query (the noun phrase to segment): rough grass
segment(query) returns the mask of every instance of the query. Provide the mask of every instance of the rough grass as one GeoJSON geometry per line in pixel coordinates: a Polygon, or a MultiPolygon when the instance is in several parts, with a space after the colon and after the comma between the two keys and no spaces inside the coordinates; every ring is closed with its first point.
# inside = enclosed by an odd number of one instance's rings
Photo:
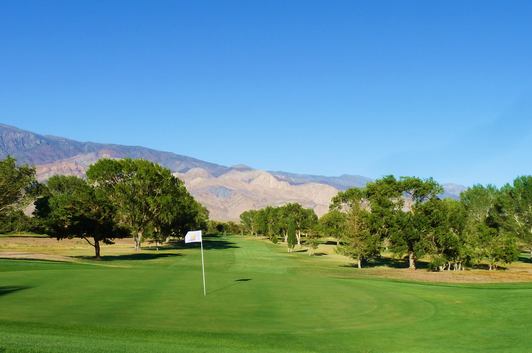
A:
{"type": "Polygon", "coordinates": [[[0,261],[0,352],[309,352],[530,352],[530,331],[532,327],[532,283],[508,284],[442,284],[383,279],[370,273],[380,268],[361,271],[345,266],[345,259],[331,255],[309,258],[304,252],[287,254],[283,246],[239,237],[208,238],[205,244],[208,295],[202,297],[200,255],[198,247],[179,244],[158,251],[148,250],[134,255],[128,241],[103,249],[103,261],[90,261],[91,249],[81,243],[40,239],[31,245],[18,243],[7,245],[2,238],[0,252],[13,251],[12,245],[25,252],[75,256],[76,262],[63,262],[5,259],[0,261]],[[56,242],[53,249],[41,240],[56,242]]]}

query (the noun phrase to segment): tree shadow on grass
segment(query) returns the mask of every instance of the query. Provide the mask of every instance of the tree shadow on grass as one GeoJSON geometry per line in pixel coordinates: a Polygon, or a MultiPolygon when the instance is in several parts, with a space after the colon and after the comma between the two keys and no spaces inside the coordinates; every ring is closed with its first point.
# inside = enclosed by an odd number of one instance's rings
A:
{"type": "Polygon", "coordinates": [[[381,267],[398,268],[407,268],[408,266],[407,261],[403,259],[392,258],[388,257],[378,257],[380,258],[373,259],[368,265],[372,267],[378,267],[383,266],[381,267]]]}
{"type": "MultiPolygon", "coordinates": [[[[220,250],[227,249],[240,248],[235,243],[227,240],[215,239],[208,237],[204,237],[203,248],[206,250],[220,250]]],[[[159,250],[178,250],[194,248],[198,248],[202,245],[199,243],[193,243],[185,244],[183,240],[173,240],[158,247],[159,250]]],[[[148,247],[143,247],[144,250],[156,250],[156,246],[150,246],[148,247]]]]}
{"type": "MultiPolygon", "coordinates": [[[[470,269],[483,270],[489,271],[489,265],[485,263],[481,263],[477,264],[472,264],[470,267],[472,268],[470,269]]],[[[496,268],[492,269],[492,271],[503,271],[508,270],[508,267],[504,265],[497,265],[496,268]]]]}
{"type": "Polygon", "coordinates": [[[18,291],[28,289],[32,287],[26,286],[0,286],[0,296],[2,296],[10,294],[18,291]]]}
{"type": "MultiPolygon", "coordinates": [[[[377,267],[384,267],[400,269],[404,269],[408,268],[408,261],[406,257],[401,259],[388,257],[379,257],[369,261],[365,261],[362,265],[366,268],[377,267]]],[[[429,269],[429,263],[421,260],[416,260],[416,269],[429,269]]],[[[357,267],[357,263],[353,262],[349,264],[341,265],[341,267],[357,267]]]]}
{"type": "MultiPolygon", "coordinates": [[[[149,260],[161,258],[173,257],[182,256],[181,254],[171,253],[136,253],[132,254],[116,255],[111,255],[101,256],[100,261],[104,262],[105,261],[128,260],[149,260]]],[[[95,257],[85,256],[78,256],[77,258],[88,260],[95,260],[95,257]]]]}

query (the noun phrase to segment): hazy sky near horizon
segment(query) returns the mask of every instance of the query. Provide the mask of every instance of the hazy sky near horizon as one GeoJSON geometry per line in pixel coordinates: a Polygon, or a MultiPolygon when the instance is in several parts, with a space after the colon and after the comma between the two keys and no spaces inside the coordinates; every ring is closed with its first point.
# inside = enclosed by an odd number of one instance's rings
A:
{"type": "Polygon", "coordinates": [[[329,175],[358,174],[375,178],[388,174],[433,177],[442,182],[504,184],[517,175],[532,174],[532,1],[138,1],[5,1],[0,2],[0,122],[44,134],[51,134],[79,140],[144,146],[182,154],[225,165],[245,164],[262,169],[329,175]]]}

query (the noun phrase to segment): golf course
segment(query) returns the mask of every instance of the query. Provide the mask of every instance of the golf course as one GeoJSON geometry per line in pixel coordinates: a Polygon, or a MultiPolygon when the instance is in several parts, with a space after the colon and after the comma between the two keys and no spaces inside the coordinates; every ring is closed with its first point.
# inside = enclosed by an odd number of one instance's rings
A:
{"type": "MultiPolygon", "coordinates": [[[[382,278],[352,267],[335,255],[309,257],[303,252],[286,253],[286,246],[249,237],[223,236],[204,238],[207,295],[203,297],[200,244],[172,243],[158,250],[147,247],[140,252],[133,252],[132,243],[110,246],[100,261],[90,260],[90,249],[83,250],[83,243],[54,248],[48,259],[0,259],[0,352],[343,352],[530,352],[532,340],[532,283],[459,284],[412,281],[382,278]]],[[[56,240],[43,238],[30,240],[34,250],[46,254],[45,243],[56,240]],[[42,239],[43,249],[36,248],[42,239]]],[[[9,243],[8,237],[1,237],[0,244],[4,253],[9,243]]]]}

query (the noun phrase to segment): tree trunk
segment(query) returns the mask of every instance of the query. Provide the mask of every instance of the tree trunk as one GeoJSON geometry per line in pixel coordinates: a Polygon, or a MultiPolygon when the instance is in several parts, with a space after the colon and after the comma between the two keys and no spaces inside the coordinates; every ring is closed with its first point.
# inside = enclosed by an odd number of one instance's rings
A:
{"type": "Polygon", "coordinates": [[[359,256],[357,259],[357,264],[359,269],[360,269],[362,268],[361,259],[359,256]]]}
{"type": "Polygon", "coordinates": [[[415,258],[414,254],[411,250],[408,254],[409,264],[409,269],[415,270],[416,269],[415,258]]]}
{"type": "Polygon", "coordinates": [[[340,247],[340,238],[337,238],[336,243],[337,248],[339,245],[340,247]]]}
{"type": "Polygon", "coordinates": [[[141,231],[137,232],[137,236],[135,238],[135,251],[140,251],[141,249],[141,245],[143,233],[144,232],[141,231]]]}
{"type": "Polygon", "coordinates": [[[95,256],[95,259],[99,260],[101,259],[100,254],[100,245],[99,240],[94,239],[95,256]]]}
{"type": "Polygon", "coordinates": [[[298,246],[301,246],[301,232],[299,229],[296,233],[297,243],[298,246]]]}

